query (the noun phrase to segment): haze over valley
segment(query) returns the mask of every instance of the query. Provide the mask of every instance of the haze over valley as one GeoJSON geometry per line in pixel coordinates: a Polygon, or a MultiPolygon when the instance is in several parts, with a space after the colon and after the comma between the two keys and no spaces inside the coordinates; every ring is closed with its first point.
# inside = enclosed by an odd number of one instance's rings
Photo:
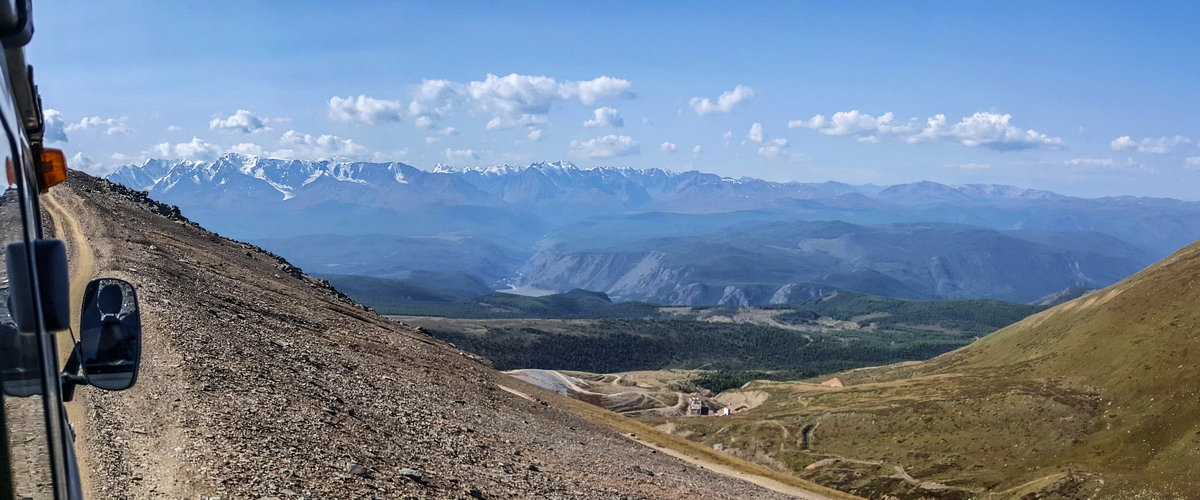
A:
{"type": "Polygon", "coordinates": [[[578,288],[606,293],[615,300],[637,300],[676,305],[752,305],[793,302],[839,289],[909,299],[992,298],[1026,303],[1070,287],[1098,288],[1114,283],[1200,235],[1200,203],[1156,198],[1079,198],[1012,186],[982,185],[949,186],[928,182],[889,186],[769,182],[751,178],[734,179],[698,172],[605,168],[583,169],[566,162],[425,171],[403,163],[291,161],[230,154],[211,162],[152,160],[119,169],[108,178],[180,207],[190,217],[220,233],[260,244],[289,258],[311,273],[402,279],[428,272],[456,274],[495,289],[522,287],[561,293],[578,288]]]}

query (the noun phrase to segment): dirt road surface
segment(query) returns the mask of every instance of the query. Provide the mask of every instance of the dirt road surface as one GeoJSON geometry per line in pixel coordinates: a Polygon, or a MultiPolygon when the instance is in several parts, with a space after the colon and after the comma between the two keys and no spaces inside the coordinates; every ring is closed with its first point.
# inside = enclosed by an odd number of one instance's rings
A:
{"type": "MultiPolygon", "coordinates": [[[[94,272],[94,256],[91,246],[78,221],[74,215],[63,207],[52,193],[42,197],[43,207],[50,216],[51,228],[54,237],[64,240],[69,256],[70,279],[71,325],[73,335],[69,332],[59,332],[55,334],[59,361],[65,363],[74,347],[75,338],[80,330],[80,320],[83,296],[87,283],[92,279],[94,272]]],[[[77,440],[84,440],[87,427],[84,423],[85,415],[83,402],[73,401],[65,404],[68,419],[74,426],[77,440]]],[[[91,484],[89,458],[85,448],[77,451],[82,490],[86,492],[90,492],[91,484]]]]}

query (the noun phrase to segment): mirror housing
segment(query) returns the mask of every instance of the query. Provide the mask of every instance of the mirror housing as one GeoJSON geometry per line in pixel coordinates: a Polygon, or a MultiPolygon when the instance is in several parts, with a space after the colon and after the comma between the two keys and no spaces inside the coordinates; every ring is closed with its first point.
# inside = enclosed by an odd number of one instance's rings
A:
{"type": "Polygon", "coordinates": [[[31,283],[35,276],[39,285],[42,320],[46,330],[51,332],[69,329],[70,325],[69,279],[66,247],[62,240],[52,239],[40,239],[32,242],[32,252],[36,261],[36,269],[30,270],[26,244],[22,242],[9,243],[6,247],[6,258],[8,278],[10,284],[7,304],[11,317],[19,332],[37,332],[37,316],[34,298],[30,292],[33,288],[31,283]]]}
{"type": "Polygon", "coordinates": [[[134,287],[126,281],[112,278],[99,278],[89,282],[84,292],[80,323],[80,339],[76,351],[83,378],[87,384],[106,390],[119,391],[131,387],[136,381],[140,364],[142,334],[139,305],[134,287]]]}

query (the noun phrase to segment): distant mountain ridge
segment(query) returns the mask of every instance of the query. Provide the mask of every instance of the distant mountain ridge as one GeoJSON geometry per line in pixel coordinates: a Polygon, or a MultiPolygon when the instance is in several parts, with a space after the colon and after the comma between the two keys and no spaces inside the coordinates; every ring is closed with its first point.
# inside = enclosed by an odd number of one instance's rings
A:
{"type": "MultiPolygon", "coordinates": [[[[664,209],[680,204],[696,209],[689,196],[701,193],[753,196],[753,204],[763,204],[776,199],[823,199],[855,193],[897,203],[929,203],[941,200],[970,201],[1070,199],[1057,193],[1005,185],[975,184],[949,186],[928,181],[879,188],[871,185],[858,186],[836,182],[808,183],[767,181],[748,177],[734,178],[696,171],[675,172],[657,168],[643,169],[612,167],[581,168],[568,161],[458,168],[440,165],[428,171],[400,162],[383,163],[285,160],[230,153],[211,162],[149,159],[139,165],[125,165],[108,176],[109,180],[169,198],[181,198],[219,186],[221,191],[287,201],[329,196],[347,192],[403,192],[416,195],[419,189],[439,188],[438,200],[443,203],[469,200],[471,204],[482,205],[577,200],[591,195],[598,202],[603,194],[626,203],[662,205],[655,208],[664,209]],[[448,193],[455,193],[463,198],[447,197],[448,193]]],[[[714,211],[723,211],[729,207],[709,207],[714,211]]],[[[394,201],[382,197],[378,202],[394,201]]]]}
{"type": "Polygon", "coordinates": [[[1030,301],[1070,286],[1103,287],[1200,237],[1200,203],[1158,198],[1116,197],[1088,199],[1005,185],[973,184],[950,186],[928,181],[888,186],[766,181],[747,177],[731,178],[708,173],[610,167],[584,168],[565,162],[424,170],[399,162],[380,163],[284,160],[229,154],[210,162],[154,159],[117,169],[108,179],[148,192],[156,199],[180,206],[188,217],[222,234],[248,240],[288,257],[310,272],[401,278],[415,272],[468,273],[496,288],[516,285],[563,292],[576,288],[603,291],[618,299],[684,304],[759,304],[810,296],[830,287],[898,297],[927,299],[975,297],[1030,301]],[[801,224],[817,222],[839,235],[808,234],[801,224]],[[739,249],[730,234],[741,234],[758,245],[739,249]],[[883,238],[883,234],[910,231],[909,239],[883,238]],[[911,224],[942,224],[917,232],[911,224]],[[967,233],[953,226],[978,228],[967,233]],[[721,263],[711,256],[732,256],[721,263]],[[971,278],[982,271],[989,279],[971,278]]]}

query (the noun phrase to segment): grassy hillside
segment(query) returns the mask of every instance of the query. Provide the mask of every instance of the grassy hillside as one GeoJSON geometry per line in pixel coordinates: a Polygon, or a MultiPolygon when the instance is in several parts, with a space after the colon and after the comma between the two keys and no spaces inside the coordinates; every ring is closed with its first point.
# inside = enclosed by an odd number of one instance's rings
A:
{"type": "Polygon", "coordinates": [[[788,467],[802,476],[868,496],[890,494],[906,497],[956,498],[975,497],[1015,498],[1040,491],[1052,498],[1196,498],[1200,493],[1200,362],[1200,307],[1200,244],[1194,244],[1118,284],[1032,316],[965,347],[929,361],[858,370],[837,375],[850,386],[837,390],[804,383],[754,383],[744,389],[769,393],[767,402],[746,415],[727,419],[687,419],[676,422],[679,433],[708,444],[723,443],[739,452],[788,467]],[[914,480],[909,481],[896,473],[899,466],[914,480]],[[796,433],[808,436],[797,442],[796,433]]]}

